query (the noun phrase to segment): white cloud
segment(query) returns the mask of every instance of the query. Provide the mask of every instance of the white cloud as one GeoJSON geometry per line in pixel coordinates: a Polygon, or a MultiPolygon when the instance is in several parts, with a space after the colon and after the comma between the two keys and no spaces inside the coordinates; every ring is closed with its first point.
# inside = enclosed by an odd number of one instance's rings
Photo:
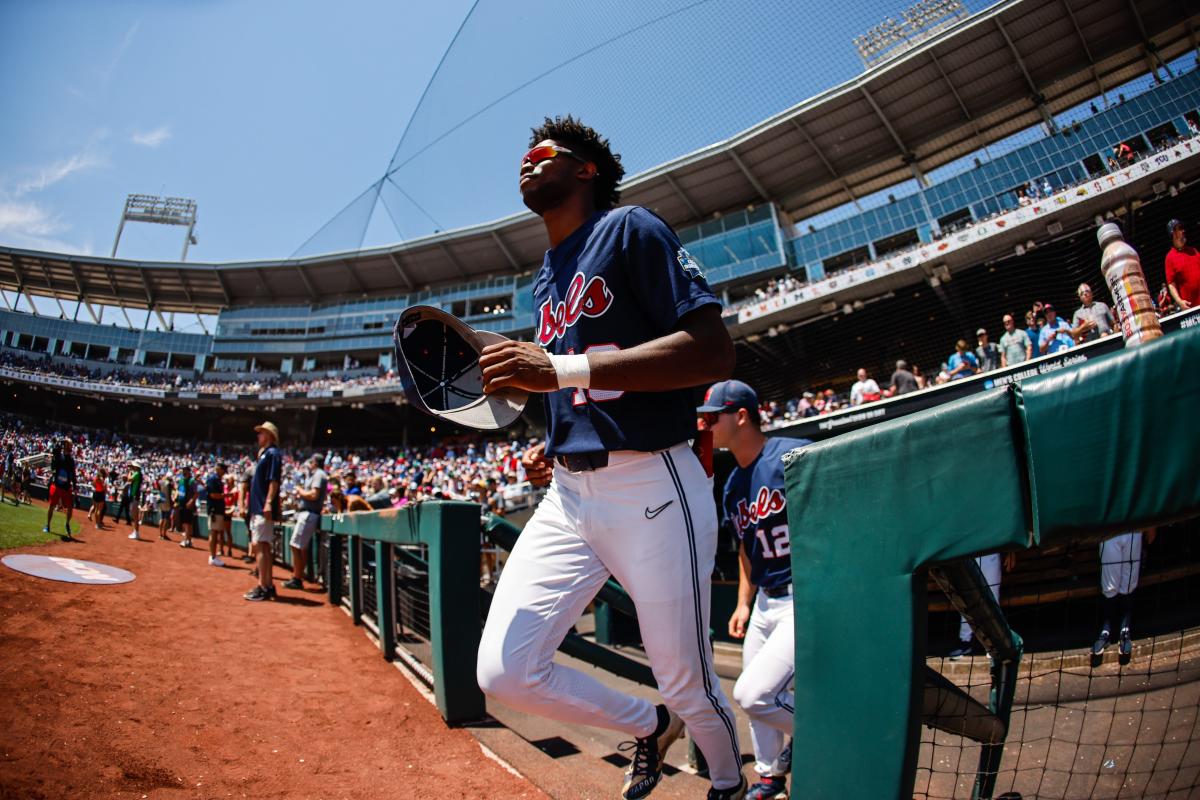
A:
{"type": "Polygon", "coordinates": [[[74,173],[104,165],[105,161],[87,150],[73,155],[36,170],[32,176],[15,184],[12,190],[12,195],[18,197],[33,192],[39,192],[59,182],[74,173]]]}
{"type": "Polygon", "coordinates": [[[23,248],[69,253],[90,254],[93,249],[90,241],[81,245],[60,238],[72,228],[51,206],[30,198],[80,172],[109,165],[106,156],[96,148],[110,133],[102,128],[94,131],[80,151],[46,165],[18,168],[17,175],[6,181],[0,175],[0,243],[23,248]]]}
{"type": "Polygon", "coordinates": [[[65,226],[36,203],[17,201],[0,201],[0,234],[19,232],[31,235],[43,236],[60,232],[65,226]]]}
{"type": "Polygon", "coordinates": [[[92,248],[88,245],[80,246],[57,237],[68,230],[70,226],[38,204],[32,202],[0,199],[0,241],[7,245],[30,249],[69,253],[90,254],[92,248]]]}
{"type": "Polygon", "coordinates": [[[131,138],[132,143],[140,146],[152,148],[158,147],[170,139],[172,135],[170,128],[166,124],[152,130],[143,132],[134,132],[131,138]]]}

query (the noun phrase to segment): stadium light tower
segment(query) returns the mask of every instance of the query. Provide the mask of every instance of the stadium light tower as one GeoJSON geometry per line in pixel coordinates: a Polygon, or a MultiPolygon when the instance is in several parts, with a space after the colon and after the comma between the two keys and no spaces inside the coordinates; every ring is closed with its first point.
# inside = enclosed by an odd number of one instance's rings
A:
{"type": "Polygon", "coordinates": [[[129,194],[125,203],[111,253],[111,257],[115,257],[124,226],[127,221],[186,226],[187,228],[181,257],[181,261],[186,261],[189,245],[199,243],[193,231],[197,220],[197,203],[194,199],[175,197],[164,197],[140,194],[129,194]]]}
{"type": "Polygon", "coordinates": [[[967,17],[969,13],[962,0],[921,0],[902,12],[899,23],[890,17],[853,40],[865,67],[869,69],[914,47],[963,18],[967,17]]]}

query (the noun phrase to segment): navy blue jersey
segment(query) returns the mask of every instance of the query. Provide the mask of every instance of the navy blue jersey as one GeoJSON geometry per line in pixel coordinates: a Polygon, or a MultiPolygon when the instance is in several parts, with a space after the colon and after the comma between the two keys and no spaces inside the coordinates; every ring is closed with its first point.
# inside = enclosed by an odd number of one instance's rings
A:
{"type": "MultiPolygon", "coordinates": [[[[264,514],[270,483],[282,481],[282,456],[277,446],[272,444],[260,451],[253,473],[250,492],[248,513],[251,517],[264,514]]],[[[269,510],[276,521],[280,519],[280,497],[277,493],[269,510]]]]}
{"type": "MultiPolygon", "coordinates": [[[[718,303],[695,262],[666,223],[645,208],[631,206],[598,212],[557,246],[547,252],[533,286],[537,328],[534,339],[549,352],[560,355],[629,348],[668,334],[685,314],[704,305],[718,303]]],[[[566,388],[544,395],[548,422],[547,455],[622,450],[650,451],[668,448],[695,436],[695,403],[691,391],[643,392],[566,388]]]]}
{"type": "Polygon", "coordinates": [[[224,490],[224,486],[222,478],[214,472],[209,475],[205,483],[207,506],[207,511],[210,515],[225,514],[224,490]]]}
{"type": "Polygon", "coordinates": [[[737,465],[728,477],[724,490],[722,508],[724,516],[744,545],[751,564],[751,582],[760,588],[773,589],[791,582],[790,544],[785,489],[783,455],[794,448],[809,444],[809,439],[767,438],[758,458],[747,469],[737,465]]]}

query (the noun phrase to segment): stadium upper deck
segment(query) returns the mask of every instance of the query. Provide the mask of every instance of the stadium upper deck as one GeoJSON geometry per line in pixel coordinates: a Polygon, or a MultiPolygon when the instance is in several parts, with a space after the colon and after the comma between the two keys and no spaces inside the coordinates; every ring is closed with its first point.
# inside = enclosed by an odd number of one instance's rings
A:
{"type": "MultiPolygon", "coordinates": [[[[679,228],[694,249],[713,244],[706,266],[715,284],[727,283],[752,272],[782,268],[787,262],[781,231],[790,223],[915,178],[1034,125],[1053,126],[1054,116],[1164,64],[1197,46],[1196,27],[1200,15],[1184,16],[1182,6],[1169,0],[1008,0],[972,16],[904,54],[730,138],[636,175],[623,186],[624,201],[651,207],[679,228]],[[746,228],[766,222],[763,212],[775,223],[772,236],[745,234],[746,244],[725,242],[730,211],[745,215],[746,228]]],[[[10,291],[169,311],[210,313],[243,306],[304,305],[404,295],[483,280],[512,279],[540,263],[545,236],[533,215],[518,215],[385,248],[289,260],[213,264],[134,261],[65,255],[0,247],[0,287],[10,291]]],[[[922,223],[937,231],[938,218],[920,198],[922,223]]],[[[801,244],[790,244],[793,260],[804,255],[801,244]]]]}

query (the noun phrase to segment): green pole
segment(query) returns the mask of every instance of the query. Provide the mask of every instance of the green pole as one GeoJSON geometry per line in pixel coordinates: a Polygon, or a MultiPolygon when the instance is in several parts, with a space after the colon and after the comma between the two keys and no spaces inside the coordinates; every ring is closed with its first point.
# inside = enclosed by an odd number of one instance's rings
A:
{"type": "Polygon", "coordinates": [[[396,635],[394,598],[394,556],[392,543],[384,541],[375,541],[375,555],[376,621],[383,658],[390,661],[395,657],[396,635]]]}
{"type": "Polygon", "coordinates": [[[485,714],[484,698],[476,679],[476,664],[481,634],[479,595],[480,517],[478,505],[462,503],[421,504],[418,510],[421,540],[428,546],[430,622],[433,670],[436,677],[434,691],[438,707],[446,721],[453,724],[481,719],[485,714]]]}

